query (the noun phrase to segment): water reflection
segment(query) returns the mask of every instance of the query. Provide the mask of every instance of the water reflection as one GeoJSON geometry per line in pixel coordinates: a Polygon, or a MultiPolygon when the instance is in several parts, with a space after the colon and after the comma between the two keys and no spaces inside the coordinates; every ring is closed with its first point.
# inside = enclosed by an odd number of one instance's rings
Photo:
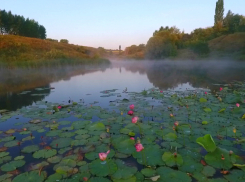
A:
{"type": "Polygon", "coordinates": [[[61,102],[65,99],[71,98],[75,100],[83,98],[89,103],[96,100],[101,102],[108,103],[108,99],[101,98],[99,92],[106,89],[118,89],[119,94],[127,87],[129,91],[140,91],[155,86],[163,90],[170,89],[184,89],[187,87],[216,89],[213,83],[229,83],[234,80],[243,81],[245,78],[245,63],[239,62],[197,62],[193,61],[189,62],[185,61],[164,62],[140,61],[113,61],[110,65],[106,64],[71,66],[65,66],[34,69],[16,69],[12,70],[0,68],[0,109],[4,109],[15,110],[24,106],[28,106],[39,100],[47,100],[53,102],[61,102]],[[19,94],[27,90],[32,91],[25,94],[19,94]],[[55,87],[54,91],[49,88],[55,87]]]}
{"type": "Polygon", "coordinates": [[[82,75],[98,71],[105,71],[109,64],[97,64],[95,65],[84,65],[68,66],[44,67],[36,69],[17,68],[13,69],[0,68],[0,109],[16,110],[16,109],[33,104],[34,102],[42,100],[51,93],[50,83],[55,82],[62,80],[68,81],[74,76],[78,75],[82,75]],[[28,91],[27,94],[23,92],[28,91]]]}

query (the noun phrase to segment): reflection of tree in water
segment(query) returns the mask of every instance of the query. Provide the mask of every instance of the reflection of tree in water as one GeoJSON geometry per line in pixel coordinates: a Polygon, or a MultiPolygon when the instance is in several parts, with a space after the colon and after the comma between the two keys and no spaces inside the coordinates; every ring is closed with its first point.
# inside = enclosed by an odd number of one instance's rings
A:
{"type": "MultiPolygon", "coordinates": [[[[39,90],[39,91],[38,91],[34,89],[28,91],[30,91],[29,93],[23,94],[11,93],[9,92],[2,95],[0,95],[0,109],[15,110],[20,108],[24,106],[28,106],[33,104],[34,102],[39,101],[45,98],[45,96],[50,94],[50,89],[39,90]],[[37,94],[39,95],[34,95],[37,94]]],[[[45,86],[39,88],[49,88],[49,84],[45,86]]]]}
{"type": "Polygon", "coordinates": [[[39,90],[39,91],[35,90],[36,87],[45,88],[50,87],[49,84],[56,81],[63,80],[69,80],[73,76],[79,75],[83,75],[89,73],[99,71],[103,71],[110,65],[106,64],[97,64],[93,65],[81,65],[71,66],[49,67],[34,69],[25,69],[17,68],[12,70],[0,68],[0,109],[6,109],[15,110],[18,108],[32,104],[33,102],[41,100],[46,97],[43,95],[39,95],[31,96],[31,94],[43,94],[50,95],[50,89],[39,90]],[[33,91],[26,94],[17,94],[23,91],[29,91],[33,91]]]}
{"type": "Polygon", "coordinates": [[[142,63],[136,61],[134,65],[126,64],[124,65],[125,69],[132,72],[137,72],[146,74],[150,82],[155,86],[161,89],[165,89],[174,88],[181,84],[188,83],[192,86],[196,88],[206,88],[208,87],[212,89],[217,88],[212,84],[217,83],[229,83],[235,80],[245,80],[245,64],[233,62],[189,62],[183,61],[185,62],[152,62],[150,65],[148,62],[142,63]]]}

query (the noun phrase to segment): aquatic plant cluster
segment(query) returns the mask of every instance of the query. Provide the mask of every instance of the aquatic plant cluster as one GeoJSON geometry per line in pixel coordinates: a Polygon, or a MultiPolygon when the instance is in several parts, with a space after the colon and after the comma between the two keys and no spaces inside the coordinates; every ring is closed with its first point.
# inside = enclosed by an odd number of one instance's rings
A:
{"type": "MultiPolygon", "coordinates": [[[[110,108],[103,108],[94,104],[84,104],[84,102],[71,102],[67,105],[42,101],[38,102],[34,105],[11,112],[1,109],[0,127],[9,122],[13,123],[13,127],[0,131],[0,182],[43,182],[52,182],[56,181],[65,182],[77,182],[81,181],[100,182],[148,182],[152,181],[165,182],[177,182],[206,181],[210,182],[245,181],[245,163],[244,159],[245,141],[244,135],[245,129],[244,125],[245,119],[245,82],[234,82],[226,85],[217,85],[221,88],[216,92],[212,92],[208,89],[201,89],[181,91],[162,91],[156,88],[145,90],[140,93],[128,92],[126,98],[119,97],[110,102],[110,108]]],[[[116,89],[103,91],[101,97],[109,97],[116,94],[116,89]]]]}

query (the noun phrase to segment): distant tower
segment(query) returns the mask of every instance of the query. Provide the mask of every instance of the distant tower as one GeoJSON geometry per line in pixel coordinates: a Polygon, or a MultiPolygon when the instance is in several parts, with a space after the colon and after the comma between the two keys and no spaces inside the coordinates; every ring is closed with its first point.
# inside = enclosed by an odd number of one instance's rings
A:
{"type": "Polygon", "coordinates": [[[119,55],[121,52],[121,45],[119,45],[119,55]]]}

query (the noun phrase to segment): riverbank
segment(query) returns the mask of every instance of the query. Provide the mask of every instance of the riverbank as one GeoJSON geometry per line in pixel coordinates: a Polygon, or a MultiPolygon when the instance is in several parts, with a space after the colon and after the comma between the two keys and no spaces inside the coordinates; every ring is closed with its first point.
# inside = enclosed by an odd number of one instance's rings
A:
{"type": "Polygon", "coordinates": [[[45,40],[34,38],[25,37],[13,35],[0,35],[0,64],[21,65],[39,65],[46,64],[44,65],[51,64],[69,64],[95,62],[106,61],[106,59],[103,59],[99,52],[96,48],[89,47],[70,44],[59,42],[52,41],[47,39],[45,40]]]}

